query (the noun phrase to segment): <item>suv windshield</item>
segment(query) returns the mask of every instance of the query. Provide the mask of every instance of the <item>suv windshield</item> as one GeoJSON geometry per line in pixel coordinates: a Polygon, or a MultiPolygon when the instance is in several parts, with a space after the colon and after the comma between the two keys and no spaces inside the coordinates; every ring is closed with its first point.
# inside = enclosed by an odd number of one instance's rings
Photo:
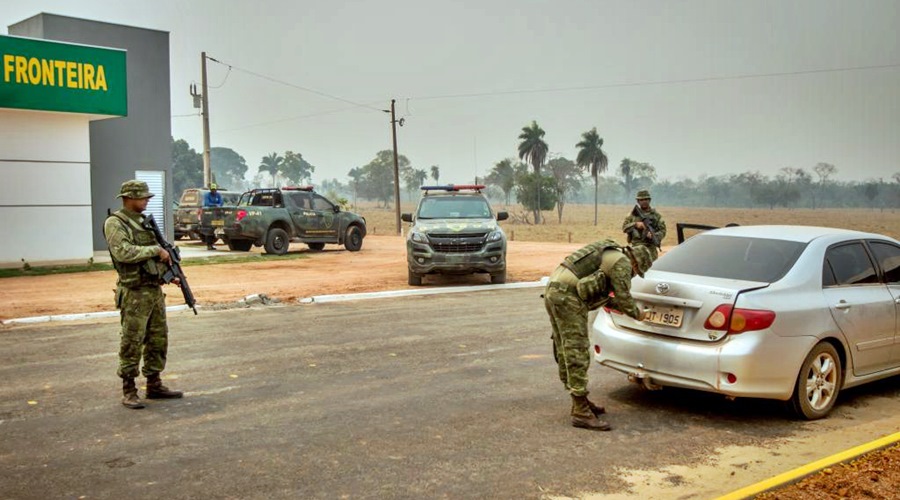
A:
{"type": "Polygon", "coordinates": [[[418,215],[419,219],[465,218],[491,218],[491,213],[490,208],[486,200],[480,197],[468,196],[459,196],[439,197],[429,196],[423,198],[419,208],[418,215]]]}
{"type": "Polygon", "coordinates": [[[661,257],[650,269],[655,270],[710,277],[771,283],[781,279],[794,264],[806,247],[805,243],[783,240],[699,234],[689,239],[661,257]]]}

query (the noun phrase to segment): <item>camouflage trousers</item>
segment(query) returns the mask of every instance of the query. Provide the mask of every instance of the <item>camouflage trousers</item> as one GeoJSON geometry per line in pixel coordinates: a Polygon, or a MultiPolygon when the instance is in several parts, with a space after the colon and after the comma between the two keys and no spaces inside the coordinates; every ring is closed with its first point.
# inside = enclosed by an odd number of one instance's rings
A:
{"type": "Polygon", "coordinates": [[[154,287],[128,288],[120,287],[117,293],[117,306],[120,310],[121,327],[118,375],[122,378],[136,378],[139,373],[140,360],[143,356],[143,364],[141,371],[145,377],[162,372],[165,368],[168,344],[168,329],[166,320],[165,295],[160,286],[154,287]]]}
{"type": "Polygon", "coordinates": [[[587,396],[588,371],[590,363],[590,344],[587,327],[588,315],[588,308],[578,296],[574,286],[564,290],[556,287],[553,281],[545,289],[545,306],[550,318],[554,351],[558,367],[559,377],[568,391],[575,396],[587,396]]]}

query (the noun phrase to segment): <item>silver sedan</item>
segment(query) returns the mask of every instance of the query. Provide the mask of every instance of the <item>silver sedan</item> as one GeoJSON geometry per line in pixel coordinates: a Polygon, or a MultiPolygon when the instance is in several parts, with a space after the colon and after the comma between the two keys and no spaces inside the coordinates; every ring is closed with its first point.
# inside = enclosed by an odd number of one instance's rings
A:
{"type": "Polygon", "coordinates": [[[635,278],[632,283],[633,297],[648,314],[644,321],[637,321],[612,309],[599,310],[591,334],[595,358],[600,364],[625,373],[629,379],[651,389],[668,386],[702,390],[734,397],[768,398],[787,401],[787,406],[802,419],[819,419],[829,414],[841,390],[900,373],[900,242],[878,234],[827,228],[799,226],[745,226],[718,229],[698,234],[661,256],[644,278],[635,278]]]}

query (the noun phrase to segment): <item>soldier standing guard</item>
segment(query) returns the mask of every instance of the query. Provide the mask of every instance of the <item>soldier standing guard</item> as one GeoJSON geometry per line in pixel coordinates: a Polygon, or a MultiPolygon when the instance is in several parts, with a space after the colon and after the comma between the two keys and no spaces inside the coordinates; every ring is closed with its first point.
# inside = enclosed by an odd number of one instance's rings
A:
{"type": "Polygon", "coordinates": [[[630,293],[631,279],[636,274],[641,276],[653,264],[647,247],[622,248],[613,240],[601,240],[585,246],[566,258],[551,275],[544,292],[545,306],[550,317],[554,354],[558,367],[559,377],[572,397],[571,422],[573,426],[593,430],[608,431],[612,426],[596,417],[605,413],[605,409],[589,400],[587,386],[590,357],[590,343],[588,335],[588,312],[608,304],[622,312],[638,320],[643,319],[643,312],[639,311],[630,293]]]}
{"type": "Polygon", "coordinates": [[[161,383],[160,374],[165,369],[168,343],[165,303],[165,296],[161,287],[161,278],[170,259],[169,253],[158,245],[153,232],[143,226],[144,215],[149,199],[154,196],[145,182],[130,180],[122,184],[119,196],[123,201],[123,208],[115,212],[105,220],[104,232],[113,264],[118,273],[115,301],[120,313],[121,322],[118,376],[123,379],[123,405],[132,409],[145,408],[138,397],[135,379],[138,375],[140,362],[143,356],[142,374],[147,378],[146,397],[152,399],[182,398],[183,392],[170,390],[161,383]]]}
{"type": "Polygon", "coordinates": [[[636,195],[637,204],[629,215],[625,219],[623,223],[623,231],[627,236],[628,243],[634,247],[642,246],[648,249],[654,262],[658,257],[658,250],[667,232],[665,222],[660,213],[650,206],[651,198],[649,190],[639,190],[636,195]],[[649,219],[651,228],[646,226],[645,219],[649,219]]]}

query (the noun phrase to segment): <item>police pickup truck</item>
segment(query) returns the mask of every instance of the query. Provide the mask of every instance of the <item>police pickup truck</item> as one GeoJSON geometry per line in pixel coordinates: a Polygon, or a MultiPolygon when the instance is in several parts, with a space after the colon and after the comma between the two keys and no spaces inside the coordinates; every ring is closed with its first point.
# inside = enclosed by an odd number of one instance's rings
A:
{"type": "Polygon", "coordinates": [[[498,222],[508,218],[508,212],[493,212],[488,201],[482,193],[485,185],[444,185],[421,187],[423,194],[415,213],[402,213],[401,220],[412,223],[407,236],[408,285],[421,286],[423,276],[429,274],[461,274],[488,273],[492,284],[501,284],[506,282],[506,237],[498,222]]]}
{"type": "Polygon", "coordinates": [[[204,208],[201,225],[204,231],[211,231],[234,251],[248,251],[254,246],[263,246],[266,253],[280,255],[286,253],[291,241],[305,242],[311,250],[322,250],[326,244],[342,244],[348,251],[360,251],[366,232],[366,223],[364,218],[354,213],[341,210],[339,206],[315,192],[312,186],[254,189],[243,193],[236,206],[204,208]]]}

